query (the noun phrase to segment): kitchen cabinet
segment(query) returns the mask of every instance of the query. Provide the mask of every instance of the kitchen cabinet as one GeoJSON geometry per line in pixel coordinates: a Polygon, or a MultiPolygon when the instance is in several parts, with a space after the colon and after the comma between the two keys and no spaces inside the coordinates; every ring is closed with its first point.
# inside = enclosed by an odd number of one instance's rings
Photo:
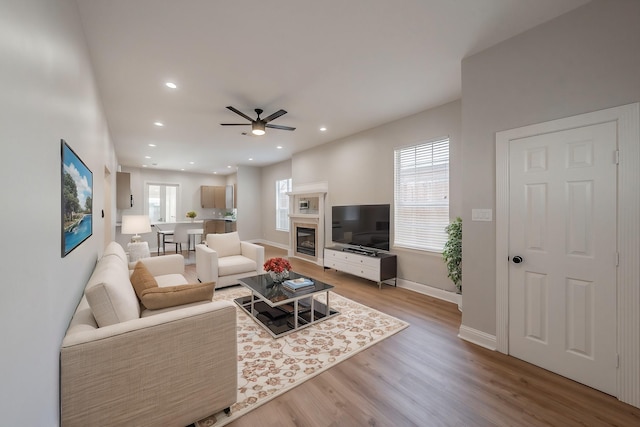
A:
{"type": "Polygon", "coordinates": [[[212,219],[210,220],[204,220],[203,225],[203,230],[205,235],[210,234],[221,234],[236,231],[236,222],[228,220],[220,219],[212,219]]]}
{"type": "Polygon", "coordinates": [[[201,186],[201,208],[211,208],[231,210],[234,206],[234,186],[230,185],[225,186],[201,186]]]}
{"type": "Polygon", "coordinates": [[[211,208],[226,209],[226,190],[225,186],[201,186],[201,208],[211,208]]]}
{"type": "Polygon", "coordinates": [[[116,172],[116,205],[117,209],[128,209],[133,207],[133,197],[131,193],[130,178],[130,173],[122,172],[116,172]]]}

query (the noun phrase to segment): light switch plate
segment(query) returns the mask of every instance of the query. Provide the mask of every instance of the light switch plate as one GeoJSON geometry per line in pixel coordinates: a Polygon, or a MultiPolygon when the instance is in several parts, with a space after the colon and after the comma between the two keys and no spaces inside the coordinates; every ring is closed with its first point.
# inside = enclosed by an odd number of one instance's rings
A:
{"type": "Polygon", "coordinates": [[[492,209],[472,209],[472,221],[492,221],[492,209]]]}

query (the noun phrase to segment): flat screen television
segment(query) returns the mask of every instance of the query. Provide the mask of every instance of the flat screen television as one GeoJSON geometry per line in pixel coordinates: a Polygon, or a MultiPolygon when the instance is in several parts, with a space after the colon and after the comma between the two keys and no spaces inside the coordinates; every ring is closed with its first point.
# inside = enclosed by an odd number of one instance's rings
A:
{"type": "Polygon", "coordinates": [[[387,251],[389,250],[390,210],[390,204],[377,204],[375,205],[360,205],[332,206],[332,241],[336,243],[387,251]]]}

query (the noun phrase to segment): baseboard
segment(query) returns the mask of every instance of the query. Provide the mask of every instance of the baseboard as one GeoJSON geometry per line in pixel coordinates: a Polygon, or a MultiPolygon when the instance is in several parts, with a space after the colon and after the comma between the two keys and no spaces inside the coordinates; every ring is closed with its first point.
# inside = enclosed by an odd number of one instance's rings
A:
{"type": "Polygon", "coordinates": [[[458,337],[464,340],[488,349],[495,351],[497,348],[497,343],[496,336],[468,327],[464,325],[460,325],[458,337]]]}
{"type": "Polygon", "coordinates": [[[251,239],[250,242],[258,244],[271,246],[288,251],[289,246],[287,245],[289,244],[282,244],[262,239],[251,239]]]}
{"type": "Polygon", "coordinates": [[[462,295],[449,291],[423,284],[403,279],[397,279],[397,286],[406,289],[442,300],[456,304],[460,306],[462,302],[462,295]]]}

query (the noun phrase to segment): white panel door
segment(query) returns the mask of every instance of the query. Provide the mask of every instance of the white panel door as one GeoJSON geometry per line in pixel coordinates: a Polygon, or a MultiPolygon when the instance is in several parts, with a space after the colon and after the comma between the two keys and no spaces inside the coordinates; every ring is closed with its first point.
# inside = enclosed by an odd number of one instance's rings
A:
{"type": "Polygon", "coordinates": [[[616,124],[612,122],[512,140],[509,149],[510,184],[509,241],[509,354],[610,394],[616,395],[617,352],[616,347],[616,247],[616,173],[616,124]]]}

